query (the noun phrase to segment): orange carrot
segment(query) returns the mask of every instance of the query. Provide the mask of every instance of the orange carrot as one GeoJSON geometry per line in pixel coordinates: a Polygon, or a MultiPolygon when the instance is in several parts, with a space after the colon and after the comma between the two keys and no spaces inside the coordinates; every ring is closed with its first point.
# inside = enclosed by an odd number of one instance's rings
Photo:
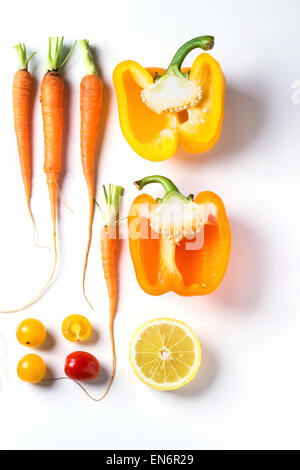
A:
{"type": "Polygon", "coordinates": [[[43,78],[41,86],[41,100],[43,120],[45,153],[44,160],[44,168],[47,178],[53,230],[54,254],[54,267],[52,272],[52,276],[54,275],[57,263],[56,216],[57,192],[57,183],[59,174],[61,170],[61,154],[63,131],[63,97],[64,83],[62,78],[57,71],[49,71],[43,78]]]}
{"type": "Polygon", "coordinates": [[[54,256],[54,265],[50,276],[46,284],[37,296],[29,303],[19,308],[12,310],[0,311],[0,313],[11,313],[23,310],[37,302],[46,291],[51,283],[55,273],[57,264],[57,248],[56,225],[56,192],[58,188],[57,182],[61,167],[62,140],[63,130],[63,95],[64,83],[62,77],[58,74],[74,49],[76,42],[63,61],[61,59],[63,36],[59,42],[58,37],[49,38],[49,51],[48,56],[47,71],[43,78],[41,88],[41,99],[43,120],[45,152],[44,163],[44,170],[47,176],[47,181],[50,203],[53,228],[54,256]]]}
{"type": "Polygon", "coordinates": [[[85,289],[85,281],[88,258],[91,243],[93,219],[94,215],[95,179],[95,157],[101,112],[102,96],[102,92],[103,86],[102,81],[97,74],[95,66],[89,51],[89,44],[88,40],[80,40],[79,43],[86,70],[86,74],[81,81],[80,90],[81,135],[81,153],[82,167],[88,190],[89,204],[89,213],[88,240],[84,262],[82,287],[84,296],[89,305],[93,308],[86,296],[85,289]]]}
{"type": "Polygon", "coordinates": [[[114,320],[117,307],[117,281],[116,258],[116,245],[117,247],[116,231],[115,227],[111,227],[105,226],[101,231],[101,243],[102,263],[105,280],[106,282],[109,300],[110,317],[109,322],[109,328],[112,350],[112,371],[110,381],[105,393],[102,398],[108,393],[114,379],[116,368],[115,339],[114,341],[114,320]]]}
{"type": "Polygon", "coordinates": [[[19,69],[14,76],[12,92],[13,104],[14,125],[15,129],[22,178],[25,191],[26,201],[28,209],[34,228],[34,235],[35,233],[35,223],[30,204],[31,196],[32,161],[31,154],[30,129],[30,112],[32,93],[32,77],[28,69],[29,62],[35,54],[35,52],[27,58],[26,45],[21,43],[14,46],[18,54],[19,60],[19,69]]]}
{"type": "Polygon", "coordinates": [[[109,327],[112,350],[112,371],[110,380],[106,390],[102,396],[95,401],[100,401],[108,394],[115,376],[116,366],[115,341],[114,338],[114,320],[117,307],[118,298],[117,291],[117,277],[116,256],[116,252],[118,236],[118,227],[119,203],[123,188],[119,186],[109,185],[108,193],[104,185],[103,187],[107,209],[103,211],[100,206],[96,203],[101,211],[105,224],[101,232],[101,244],[102,262],[103,270],[108,292],[110,314],[109,327]]]}
{"type": "Polygon", "coordinates": [[[104,275],[107,286],[109,301],[111,320],[112,321],[116,310],[117,304],[117,281],[115,261],[116,255],[116,244],[117,246],[116,237],[116,228],[111,226],[104,226],[101,232],[101,244],[102,262],[104,275]]]}
{"type": "Polygon", "coordinates": [[[41,101],[43,121],[45,154],[44,155],[44,172],[46,173],[50,204],[53,230],[54,258],[54,265],[47,287],[50,283],[55,273],[57,262],[57,245],[56,222],[57,191],[58,187],[57,182],[61,170],[62,150],[63,126],[63,100],[64,82],[59,72],[70,56],[76,44],[76,42],[63,61],[61,61],[62,46],[64,38],[62,37],[59,43],[59,37],[53,37],[49,39],[49,49],[48,56],[47,71],[43,78],[41,86],[41,101]]]}

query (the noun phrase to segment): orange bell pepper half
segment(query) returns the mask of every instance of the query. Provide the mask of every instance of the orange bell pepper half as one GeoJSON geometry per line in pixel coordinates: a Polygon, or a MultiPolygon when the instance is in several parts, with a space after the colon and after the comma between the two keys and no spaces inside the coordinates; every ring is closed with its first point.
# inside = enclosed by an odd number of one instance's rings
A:
{"type": "Polygon", "coordinates": [[[160,161],[170,158],[176,151],[178,144],[186,151],[190,153],[199,153],[207,151],[213,147],[219,138],[223,122],[225,91],[225,80],[219,63],[207,53],[200,54],[194,62],[191,68],[181,69],[182,62],[188,53],[193,49],[198,47],[208,51],[214,46],[214,38],[210,36],[202,36],[193,39],[182,46],[176,53],[167,70],[159,68],[144,68],[136,62],[128,60],[118,64],[113,73],[113,80],[117,98],[120,124],[124,137],[136,153],[143,157],[152,161],[160,161]]]}
{"type": "Polygon", "coordinates": [[[135,183],[138,189],[143,189],[145,185],[152,183],[160,183],[165,190],[164,198],[155,200],[150,195],[144,194],[137,197],[134,201],[130,209],[128,218],[130,251],[138,283],[145,292],[152,295],[159,295],[172,291],[183,296],[205,295],[215,291],[221,282],[226,271],[229,259],[231,244],[231,235],[230,228],[223,202],[215,193],[207,191],[199,193],[195,198],[191,195],[187,197],[183,196],[175,185],[167,178],[160,176],[149,176],[135,183]]]}

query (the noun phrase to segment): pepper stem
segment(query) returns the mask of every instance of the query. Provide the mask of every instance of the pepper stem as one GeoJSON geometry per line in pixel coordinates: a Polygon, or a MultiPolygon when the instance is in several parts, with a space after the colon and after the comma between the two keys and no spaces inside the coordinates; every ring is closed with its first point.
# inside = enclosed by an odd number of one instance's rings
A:
{"type": "Polygon", "coordinates": [[[61,37],[60,42],[58,37],[50,37],[49,40],[47,67],[46,66],[47,71],[59,71],[65,64],[69,58],[73,51],[76,45],[77,41],[76,40],[74,44],[66,56],[62,61],[61,59],[63,42],[65,37],[61,37]]]}
{"type": "Polygon", "coordinates": [[[83,59],[86,72],[87,75],[97,75],[97,71],[89,49],[89,42],[87,39],[79,40],[79,44],[81,53],[83,59]]]}
{"type": "Polygon", "coordinates": [[[154,176],[149,176],[142,179],[134,183],[138,190],[142,190],[146,185],[153,183],[158,183],[162,185],[166,193],[165,196],[170,193],[172,192],[176,192],[180,194],[181,194],[177,187],[174,184],[171,180],[163,176],[157,175],[152,175],[154,176]]]}
{"type": "Polygon", "coordinates": [[[19,60],[19,70],[27,70],[29,62],[31,59],[36,53],[37,52],[33,52],[27,59],[27,54],[26,47],[24,43],[22,44],[20,43],[16,45],[15,44],[14,49],[17,51],[19,60]]]}
{"type": "Polygon", "coordinates": [[[205,51],[211,50],[214,46],[214,36],[205,35],[207,36],[202,36],[194,38],[187,42],[182,46],[180,47],[174,56],[168,68],[166,73],[172,69],[180,72],[181,67],[184,60],[188,53],[194,49],[199,48],[205,51]]]}

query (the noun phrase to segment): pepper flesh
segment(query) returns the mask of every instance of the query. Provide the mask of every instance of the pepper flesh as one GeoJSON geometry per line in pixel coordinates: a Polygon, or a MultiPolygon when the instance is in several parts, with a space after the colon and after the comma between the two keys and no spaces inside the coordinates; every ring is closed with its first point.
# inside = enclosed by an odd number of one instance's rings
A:
{"type": "Polygon", "coordinates": [[[147,106],[147,97],[144,92],[155,83],[155,77],[165,75],[165,69],[151,67],[146,69],[136,62],[132,61],[125,61],[118,64],[114,71],[113,78],[118,104],[120,125],[125,138],[131,147],[141,156],[152,161],[161,161],[169,158],[175,153],[179,144],[186,151],[190,153],[202,153],[212,148],[218,140],[222,126],[224,110],[225,88],[225,80],[220,66],[216,60],[206,53],[202,53],[196,59],[191,68],[180,69],[181,74],[188,75],[188,81],[193,83],[200,94],[196,100],[188,105],[187,109],[183,109],[177,104],[177,110],[164,110],[160,113],[154,111],[147,106]]]}
{"type": "Polygon", "coordinates": [[[215,291],[220,284],[225,274],[229,259],[231,243],[231,232],[223,202],[215,193],[208,191],[198,193],[192,203],[202,207],[210,208],[204,221],[203,228],[199,233],[195,230],[194,237],[184,236],[177,242],[173,238],[169,238],[160,233],[155,232],[151,226],[151,213],[155,212],[163,201],[157,200],[146,194],[140,195],[135,199],[130,209],[128,218],[130,251],[138,283],[145,292],[151,295],[160,295],[172,291],[183,296],[205,295],[215,291]]]}

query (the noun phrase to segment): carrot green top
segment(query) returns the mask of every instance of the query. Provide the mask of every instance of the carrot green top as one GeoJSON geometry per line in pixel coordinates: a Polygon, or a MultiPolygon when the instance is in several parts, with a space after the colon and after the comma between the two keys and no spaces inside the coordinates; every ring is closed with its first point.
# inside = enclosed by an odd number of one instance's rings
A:
{"type": "Polygon", "coordinates": [[[27,70],[29,62],[31,59],[36,53],[37,52],[33,52],[27,59],[27,54],[26,47],[24,43],[22,44],[20,43],[16,45],[15,44],[14,49],[17,51],[19,59],[19,70],[27,70]]]}
{"type": "Polygon", "coordinates": [[[97,71],[89,49],[89,42],[87,39],[79,40],[79,44],[82,57],[84,62],[86,73],[88,75],[97,75],[97,71]]]}
{"type": "Polygon", "coordinates": [[[47,71],[57,71],[61,70],[69,58],[73,51],[77,42],[77,40],[62,61],[62,49],[64,38],[62,36],[59,42],[59,37],[50,37],[49,40],[48,58],[47,63],[47,68],[46,66],[47,71]]]}
{"type": "Polygon", "coordinates": [[[113,226],[117,224],[119,220],[119,208],[120,198],[123,192],[123,187],[110,184],[108,186],[108,192],[104,184],[103,189],[106,207],[104,211],[95,199],[95,202],[101,213],[106,227],[113,226]]]}

